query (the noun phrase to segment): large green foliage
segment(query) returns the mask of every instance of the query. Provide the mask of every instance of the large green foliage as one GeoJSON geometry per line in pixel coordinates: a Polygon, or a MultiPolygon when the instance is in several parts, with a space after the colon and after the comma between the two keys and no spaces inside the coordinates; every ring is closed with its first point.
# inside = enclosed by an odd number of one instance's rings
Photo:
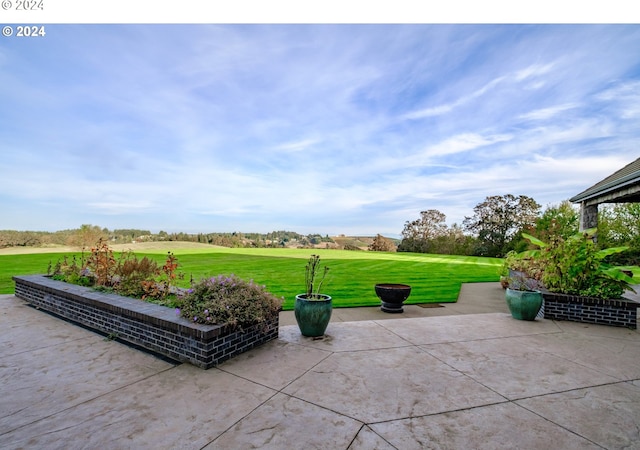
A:
{"type": "Polygon", "coordinates": [[[563,238],[567,238],[579,232],[579,210],[567,200],[559,204],[548,206],[540,217],[536,220],[535,229],[535,235],[543,241],[548,240],[551,236],[558,235],[563,238]]]}
{"type": "Polygon", "coordinates": [[[617,246],[626,246],[630,249],[623,253],[610,256],[607,260],[619,264],[627,264],[640,265],[640,203],[625,203],[602,207],[599,212],[598,223],[598,244],[600,247],[617,246]]]}
{"type": "Polygon", "coordinates": [[[559,235],[553,235],[547,243],[527,234],[522,235],[541,250],[526,252],[525,256],[532,258],[542,270],[542,282],[547,289],[554,292],[604,298],[619,298],[630,286],[633,280],[628,273],[636,273],[640,276],[640,267],[623,267],[612,265],[605,260],[608,256],[626,251],[628,247],[618,247],[602,249],[598,249],[593,239],[597,230],[591,229],[565,238],[559,235]]]}

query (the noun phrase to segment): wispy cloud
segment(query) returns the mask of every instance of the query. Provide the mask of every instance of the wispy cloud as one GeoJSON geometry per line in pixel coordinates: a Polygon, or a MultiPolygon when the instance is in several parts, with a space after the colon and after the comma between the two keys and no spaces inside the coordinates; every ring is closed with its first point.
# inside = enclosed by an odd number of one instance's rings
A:
{"type": "Polygon", "coordinates": [[[319,143],[321,141],[318,139],[304,139],[302,140],[284,143],[276,146],[274,149],[278,151],[291,152],[297,152],[302,151],[319,143]]]}
{"type": "Polygon", "coordinates": [[[595,97],[598,99],[612,105],[618,112],[623,119],[633,119],[640,118],[640,80],[632,80],[634,81],[616,83],[610,88],[605,90],[595,97]]]}
{"type": "Polygon", "coordinates": [[[471,92],[467,95],[461,96],[453,102],[446,104],[438,105],[406,113],[400,118],[405,119],[413,120],[442,115],[450,113],[456,109],[484,96],[490,95],[492,91],[496,89],[502,84],[510,84],[519,83],[536,79],[524,87],[528,89],[533,87],[538,88],[543,86],[545,82],[539,81],[540,77],[550,72],[555,64],[551,63],[542,65],[538,64],[529,66],[511,73],[506,74],[493,79],[471,92]]]}
{"type": "Polygon", "coordinates": [[[514,77],[516,81],[520,82],[535,77],[539,77],[547,74],[551,71],[555,64],[556,63],[550,63],[546,64],[534,64],[516,72],[514,77]]]}
{"type": "Polygon", "coordinates": [[[407,113],[400,117],[404,119],[420,119],[449,113],[453,111],[457,108],[466,104],[473,100],[483,96],[484,95],[489,92],[503,81],[506,77],[500,77],[493,80],[466,96],[458,98],[456,101],[449,104],[441,105],[407,113]]]}
{"type": "Polygon", "coordinates": [[[526,120],[547,120],[559,114],[575,108],[579,105],[573,104],[564,104],[562,105],[558,105],[546,108],[539,109],[520,115],[519,118],[526,120]]]}
{"type": "Polygon", "coordinates": [[[507,141],[511,139],[511,137],[507,135],[503,135],[483,136],[471,133],[463,134],[451,137],[446,140],[426,149],[423,153],[424,156],[440,157],[448,155],[471,151],[480,147],[483,147],[497,143],[507,141]]]}

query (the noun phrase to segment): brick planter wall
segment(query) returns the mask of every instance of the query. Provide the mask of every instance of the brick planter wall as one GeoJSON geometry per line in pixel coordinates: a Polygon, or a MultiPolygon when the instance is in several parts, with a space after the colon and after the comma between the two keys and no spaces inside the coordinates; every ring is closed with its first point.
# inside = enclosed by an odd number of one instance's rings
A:
{"type": "Polygon", "coordinates": [[[42,275],[14,276],[15,286],[15,296],[28,302],[34,306],[88,327],[106,333],[116,335],[118,339],[132,343],[172,359],[193,364],[204,369],[212,367],[230,358],[278,337],[279,317],[276,313],[265,327],[252,326],[241,331],[231,331],[225,326],[196,324],[178,316],[174,309],[118,295],[98,292],[89,288],[57,281],[42,275]]]}
{"type": "Polygon", "coordinates": [[[546,292],[543,292],[544,304],[544,319],[563,320],[624,327],[637,329],[637,310],[640,303],[626,299],[602,299],[546,292]]]}

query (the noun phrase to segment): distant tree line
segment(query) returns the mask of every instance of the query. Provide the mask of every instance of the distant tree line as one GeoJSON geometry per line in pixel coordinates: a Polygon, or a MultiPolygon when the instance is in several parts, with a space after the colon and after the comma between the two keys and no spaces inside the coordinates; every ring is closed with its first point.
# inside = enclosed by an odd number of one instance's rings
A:
{"type": "Polygon", "coordinates": [[[147,239],[152,236],[151,232],[147,230],[129,229],[115,229],[111,231],[106,228],[87,224],[83,224],[79,229],[69,229],[52,232],[38,231],[28,231],[0,230],[0,248],[26,246],[46,246],[65,245],[79,247],[89,247],[95,244],[100,238],[107,239],[113,243],[129,243],[138,239],[147,239]]]}
{"type": "MultiPolygon", "coordinates": [[[[409,252],[468,255],[502,257],[511,250],[520,251],[527,249],[529,244],[522,236],[523,231],[547,242],[550,235],[558,235],[565,238],[579,231],[579,209],[568,201],[549,206],[543,211],[538,203],[530,197],[507,194],[502,196],[489,196],[475,207],[473,216],[465,217],[462,225],[454,224],[449,227],[446,223],[446,216],[438,210],[427,210],[420,212],[420,217],[412,221],[407,221],[402,232],[402,239],[398,247],[398,252],[409,252]]],[[[607,206],[600,205],[598,222],[598,244],[603,248],[617,246],[629,246],[630,250],[620,254],[618,263],[637,264],[640,259],[640,203],[621,203],[607,206]]]]}
{"type": "Polygon", "coordinates": [[[175,232],[169,233],[163,230],[154,235],[149,230],[131,229],[117,229],[111,230],[94,225],[84,224],[78,229],[70,229],[53,232],[31,231],[0,230],[0,248],[9,247],[32,246],[51,246],[60,245],[89,248],[97,243],[99,239],[104,239],[113,244],[125,244],[134,242],[177,241],[194,242],[227,247],[286,247],[292,245],[299,247],[310,247],[325,243],[334,243],[328,235],[313,234],[305,235],[290,231],[274,231],[266,234],[233,232],[225,233],[199,233],[193,234],[181,232],[175,232]]]}
{"type": "Polygon", "coordinates": [[[179,241],[196,242],[233,248],[254,247],[281,248],[289,246],[293,244],[297,247],[309,247],[314,246],[323,242],[334,242],[328,235],[323,237],[319,234],[314,234],[304,235],[291,231],[280,230],[267,233],[244,233],[240,232],[220,233],[199,233],[195,234],[181,233],[167,233],[161,230],[157,236],[152,236],[153,240],[179,241]]]}

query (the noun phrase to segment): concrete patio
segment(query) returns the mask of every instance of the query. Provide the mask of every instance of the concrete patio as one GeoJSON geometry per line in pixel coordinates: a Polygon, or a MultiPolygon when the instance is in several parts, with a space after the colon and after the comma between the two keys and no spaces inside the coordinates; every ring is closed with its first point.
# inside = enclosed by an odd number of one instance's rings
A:
{"type": "Polygon", "coordinates": [[[406,307],[403,315],[386,314],[373,307],[336,311],[324,339],[302,338],[290,312],[281,314],[280,338],[206,371],[191,366],[162,360],[36,310],[11,295],[0,295],[0,449],[245,449],[249,448],[388,449],[515,449],[640,449],[640,333],[636,330],[539,319],[533,322],[516,321],[509,316],[498,283],[464,285],[458,303],[435,308],[406,307]]]}

